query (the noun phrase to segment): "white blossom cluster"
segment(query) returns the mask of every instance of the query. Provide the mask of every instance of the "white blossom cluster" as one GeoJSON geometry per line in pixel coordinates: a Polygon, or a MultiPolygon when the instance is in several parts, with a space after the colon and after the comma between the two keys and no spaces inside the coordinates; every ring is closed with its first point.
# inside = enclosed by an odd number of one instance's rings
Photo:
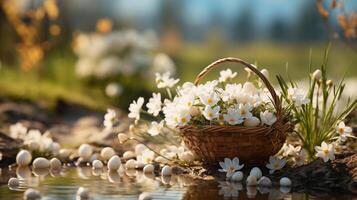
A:
{"type": "MultiPolygon", "coordinates": [[[[162,74],[156,73],[156,79],[157,87],[165,89],[169,92],[170,99],[166,99],[162,100],[162,95],[159,93],[154,93],[153,96],[146,105],[148,113],[157,116],[162,112],[164,116],[164,123],[170,127],[184,126],[190,124],[197,124],[206,125],[210,124],[229,125],[243,125],[248,127],[252,127],[261,125],[265,125],[269,126],[275,123],[276,119],[273,106],[270,101],[270,97],[268,91],[264,88],[258,87],[251,82],[246,82],[243,84],[229,83],[228,81],[235,77],[237,73],[233,73],[229,68],[228,70],[221,71],[219,79],[207,82],[203,84],[195,85],[191,82],[187,82],[176,88],[176,96],[172,96],[170,89],[178,83],[178,79],[171,78],[169,72],[162,74]]],[[[129,108],[129,118],[140,120],[140,113],[144,104],[144,98],[140,97],[138,100],[133,102],[129,108]]],[[[159,130],[163,126],[162,122],[156,123],[152,125],[156,126],[155,130],[159,130]]],[[[158,131],[153,131],[155,136],[158,131]]]]}
{"type": "Polygon", "coordinates": [[[124,31],[117,31],[105,34],[94,33],[88,34],[82,33],[77,36],[75,40],[74,51],[79,58],[76,64],[76,72],[78,76],[83,77],[93,76],[99,79],[105,79],[120,74],[126,75],[128,76],[137,73],[144,68],[152,67],[151,71],[166,71],[175,72],[175,66],[171,59],[166,55],[161,53],[159,54],[152,53],[157,49],[158,43],[156,35],[152,32],[139,33],[133,30],[126,30],[124,31]]]}

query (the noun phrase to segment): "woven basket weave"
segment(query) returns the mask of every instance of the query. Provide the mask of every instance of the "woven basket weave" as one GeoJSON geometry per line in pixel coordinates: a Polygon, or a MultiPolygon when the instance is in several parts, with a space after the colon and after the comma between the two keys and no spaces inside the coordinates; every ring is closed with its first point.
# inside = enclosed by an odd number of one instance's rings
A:
{"type": "Polygon", "coordinates": [[[238,63],[248,68],[258,76],[263,82],[271,94],[272,102],[276,111],[277,120],[273,125],[269,126],[248,127],[238,126],[211,125],[201,126],[188,125],[180,128],[183,139],[187,147],[193,151],[207,164],[216,165],[219,161],[223,161],[224,158],[231,158],[238,157],[243,163],[250,164],[262,164],[268,160],[269,156],[276,154],[281,148],[286,138],[286,133],[291,127],[290,123],[283,123],[283,111],[280,99],[276,94],[274,89],[270,83],[264,75],[252,65],[238,58],[223,58],[212,63],[208,66],[196,77],[195,84],[196,85],[214,68],[223,63],[229,62],[238,63]]]}

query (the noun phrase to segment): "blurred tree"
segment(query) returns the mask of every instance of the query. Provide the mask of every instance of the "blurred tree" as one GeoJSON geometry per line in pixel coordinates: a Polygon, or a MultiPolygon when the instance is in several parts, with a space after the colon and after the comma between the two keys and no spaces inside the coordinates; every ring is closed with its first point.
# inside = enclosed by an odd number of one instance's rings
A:
{"type": "Polygon", "coordinates": [[[245,6],[246,7],[242,9],[241,8],[242,12],[236,15],[235,24],[234,22],[233,29],[233,34],[234,40],[241,42],[248,42],[255,38],[255,27],[253,15],[254,11],[250,4],[245,6]]]}
{"type": "Polygon", "coordinates": [[[326,33],[323,26],[323,22],[321,18],[319,16],[318,12],[316,12],[315,4],[313,1],[309,1],[305,4],[304,11],[304,12],[298,20],[297,24],[296,25],[296,39],[300,41],[311,41],[315,40],[326,39],[326,33]]]}

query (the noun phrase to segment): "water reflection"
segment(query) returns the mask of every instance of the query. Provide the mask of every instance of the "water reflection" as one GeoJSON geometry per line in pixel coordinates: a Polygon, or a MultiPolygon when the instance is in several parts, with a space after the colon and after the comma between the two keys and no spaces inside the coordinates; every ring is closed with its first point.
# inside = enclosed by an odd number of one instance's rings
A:
{"type": "MultiPolygon", "coordinates": [[[[11,199],[18,200],[22,199],[23,191],[30,187],[35,188],[40,191],[46,200],[69,199],[75,199],[78,188],[83,187],[88,188],[92,199],[175,199],[194,200],[201,199],[205,200],[218,199],[294,199],[298,200],[303,199],[308,199],[306,195],[302,194],[290,194],[290,188],[285,187],[277,188],[255,187],[247,187],[239,183],[224,181],[202,181],[194,180],[188,176],[181,175],[163,176],[156,176],[153,174],[145,174],[140,171],[123,169],[113,172],[109,172],[105,169],[93,169],[89,167],[65,167],[60,170],[54,171],[48,169],[42,170],[37,169],[32,171],[26,167],[9,170],[3,170],[3,177],[9,178],[16,176],[20,179],[20,186],[17,188],[9,188],[5,182],[0,187],[0,195],[1,199],[11,199]]],[[[327,199],[326,197],[321,199],[327,199]]]]}

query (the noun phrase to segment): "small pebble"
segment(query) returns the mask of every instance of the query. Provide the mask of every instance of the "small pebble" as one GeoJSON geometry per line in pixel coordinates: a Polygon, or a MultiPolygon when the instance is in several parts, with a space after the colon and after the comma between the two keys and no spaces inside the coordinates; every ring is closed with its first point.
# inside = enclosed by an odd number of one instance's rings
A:
{"type": "Polygon", "coordinates": [[[136,156],[136,154],[132,151],[126,151],[125,153],[124,151],[123,158],[123,159],[128,160],[129,159],[137,157],[136,156]]]}
{"type": "Polygon", "coordinates": [[[250,175],[247,177],[246,184],[247,182],[247,186],[256,186],[257,184],[257,178],[254,176],[250,175]]]}
{"type": "Polygon", "coordinates": [[[104,165],[103,164],[100,160],[94,160],[92,163],[92,168],[95,169],[99,169],[103,168],[104,165]]]}
{"type": "Polygon", "coordinates": [[[257,183],[259,185],[257,186],[270,187],[272,186],[272,182],[271,181],[268,177],[262,176],[258,181],[257,183]]]}
{"type": "Polygon", "coordinates": [[[257,167],[255,167],[251,169],[250,174],[251,176],[255,176],[258,181],[262,176],[262,171],[257,167]]]}
{"type": "Polygon", "coordinates": [[[168,176],[172,175],[172,168],[169,166],[165,165],[162,169],[161,174],[164,176],[168,176]]]}
{"type": "Polygon", "coordinates": [[[50,163],[47,159],[42,157],[40,157],[36,158],[33,162],[33,164],[32,164],[34,168],[38,168],[40,169],[44,168],[48,168],[50,167],[50,163]]]}
{"type": "Polygon", "coordinates": [[[244,177],[242,172],[240,171],[235,172],[232,176],[231,179],[233,181],[239,182],[243,180],[243,176],[244,177]]]}
{"type": "Polygon", "coordinates": [[[125,164],[125,168],[128,169],[135,169],[137,167],[137,163],[136,160],[133,159],[129,159],[125,164]]]}
{"type": "Polygon", "coordinates": [[[24,200],[36,200],[41,199],[41,195],[39,191],[31,188],[27,189],[24,193],[24,200]]]}
{"type": "Polygon", "coordinates": [[[87,144],[83,144],[79,147],[78,151],[78,155],[85,160],[89,160],[92,155],[93,151],[91,146],[87,144]]]}
{"type": "Polygon", "coordinates": [[[61,161],[57,158],[52,158],[50,161],[50,165],[51,169],[59,169],[63,166],[62,165],[61,161]]]}
{"type": "Polygon", "coordinates": [[[19,152],[18,153],[16,157],[16,162],[18,166],[27,166],[31,163],[32,159],[32,156],[30,152],[26,150],[22,150],[19,152]]]}
{"type": "Polygon", "coordinates": [[[59,158],[63,161],[65,161],[69,159],[70,151],[67,149],[60,149],[59,152],[58,157],[59,155],[59,158]]]}
{"type": "Polygon", "coordinates": [[[106,147],[102,149],[100,154],[102,158],[106,161],[110,159],[111,157],[115,155],[115,152],[113,148],[109,147],[106,147]]]}
{"type": "Polygon", "coordinates": [[[79,198],[84,200],[85,199],[89,199],[89,193],[88,189],[83,187],[79,187],[77,191],[77,197],[79,197],[79,198]]]}
{"type": "Polygon", "coordinates": [[[13,177],[9,179],[8,182],[8,186],[13,187],[18,187],[20,183],[19,184],[19,180],[20,179],[13,177]]]}
{"type": "Polygon", "coordinates": [[[280,186],[289,187],[293,184],[292,183],[290,179],[286,177],[282,177],[284,178],[281,178],[279,182],[280,182],[280,186]]]}
{"type": "Polygon", "coordinates": [[[143,169],[143,172],[147,174],[155,172],[154,171],[154,165],[150,164],[146,164],[143,169]]]}
{"type": "Polygon", "coordinates": [[[143,152],[144,151],[148,148],[144,145],[142,144],[137,144],[135,147],[135,154],[137,155],[141,155],[143,152]]]}
{"type": "Polygon", "coordinates": [[[113,171],[118,170],[121,164],[121,160],[120,160],[119,156],[116,155],[112,157],[109,160],[107,165],[108,169],[108,170],[113,171]]]}

